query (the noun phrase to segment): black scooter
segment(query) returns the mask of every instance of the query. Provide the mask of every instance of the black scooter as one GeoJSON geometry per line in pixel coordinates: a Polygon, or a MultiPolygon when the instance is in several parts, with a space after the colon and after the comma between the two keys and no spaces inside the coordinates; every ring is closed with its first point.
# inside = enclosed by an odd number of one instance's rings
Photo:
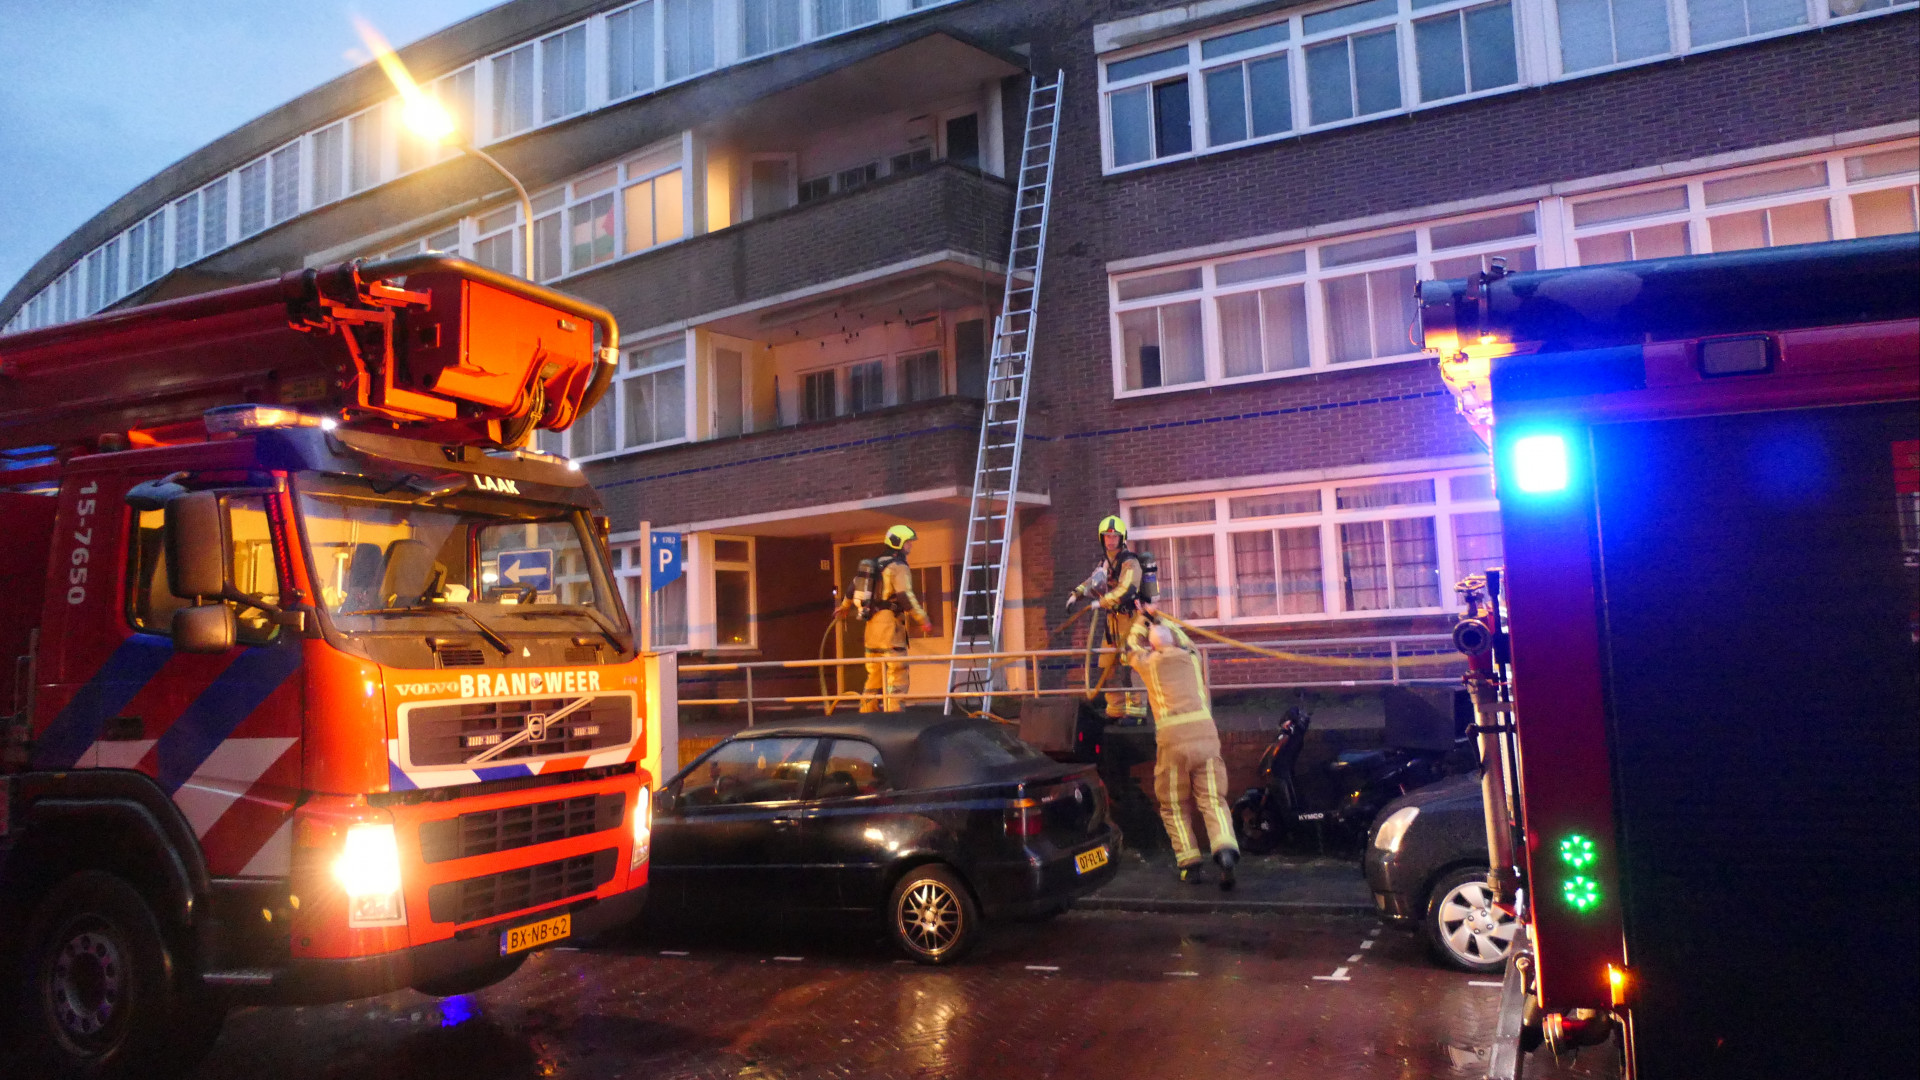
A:
{"type": "Polygon", "coordinates": [[[1362,842],[1380,808],[1403,793],[1475,767],[1473,744],[1458,739],[1452,748],[1441,752],[1395,748],[1343,751],[1325,767],[1331,799],[1327,805],[1308,805],[1301,797],[1295,776],[1298,759],[1311,723],[1311,716],[1296,707],[1286,710],[1273,742],[1264,750],[1257,769],[1258,785],[1242,794],[1232,807],[1236,833],[1243,851],[1261,855],[1298,842],[1310,831],[1323,851],[1330,832],[1338,842],[1362,842]]]}

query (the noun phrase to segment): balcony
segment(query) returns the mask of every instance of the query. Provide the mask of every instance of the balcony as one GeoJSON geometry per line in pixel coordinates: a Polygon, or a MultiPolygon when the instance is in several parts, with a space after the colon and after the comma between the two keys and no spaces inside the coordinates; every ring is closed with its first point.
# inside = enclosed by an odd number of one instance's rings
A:
{"type": "Polygon", "coordinates": [[[892,274],[954,273],[977,278],[1003,260],[1013,195],[1009,183],[955,163],[937,162],[920,169],[701,236],[567,280],[568,291],[610,308],[633,331],[737,316],[756,309],[786,304],[892,274]]]}
{"type": "MultiPolygon", "coordinates": [[[[754,518],[811,517],[832,506],[836,529],[858,529],[869,514],[859,503],[885,504],[896,518],[906,498],[941,504],[964,515],[964,498],[970,490],[981,412],[980,402],[952,396],[840,418],[735,437],[686,444],[588,465],[589,474],[606,503],[616,531],[631,528],[643,518],[663,526],[747,521],[754,518]]],[[[819,532],[820,523],[812,520],[804,529],[819,532]]]]}

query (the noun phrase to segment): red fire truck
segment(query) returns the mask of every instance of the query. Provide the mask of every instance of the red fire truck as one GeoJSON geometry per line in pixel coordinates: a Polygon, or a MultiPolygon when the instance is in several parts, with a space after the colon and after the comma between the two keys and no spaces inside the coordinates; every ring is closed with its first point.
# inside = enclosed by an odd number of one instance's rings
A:
{"type": "Polygon", "coordinates": [[[463,993],[506,977],[534,950],[626,921],[642,904],[659,749],[657,659],[638,654],[607,557],[607,522],[581,472],[563,459],[519,449],[535,428],[564,429],[608,390],[619,331],[604,309],[443,255],[319,269],[0,339],[0,523],[0,660],[7,662],[0,717],[0,983],[15,999],[0,1014],[28,1055],[28,1075],[152,1076],[197,1060],[232,1004],[335,1001],[410,986],[435,995],[463,993]]]}
{"type": "Polygon", "coordinates": [[[1920,692],[1920,235],[1422,283],[1421,328],[1466,416],[1490,443],[1502,506],[1505,570],[1463,584],[1470,608],[1455,640],[1469,653],[1486,769],[1493,886],[1520,909],[1531,945],[1509,967],[1497,1071],[1511,1075],[1522,1044],[1561,1049],[1616,1039],[1629,1077],[1644,1079],[1915,1076],[1920,922],[1920,692]]]}

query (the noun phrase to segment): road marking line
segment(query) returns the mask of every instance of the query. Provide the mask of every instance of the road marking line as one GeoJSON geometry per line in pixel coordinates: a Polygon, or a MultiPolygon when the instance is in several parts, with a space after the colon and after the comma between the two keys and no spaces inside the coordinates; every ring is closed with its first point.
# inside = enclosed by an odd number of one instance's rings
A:
{"type": "Polygon", "coordinates": [[[1355,953],[1348,958],[1348,963],[1357,963],[1361,961],[1363,957],[1361,953],[1355,953]]]}
{"type": "Polygon", "coordinates": [[[804,957],[798,956],[774,956],[772,959],[777,962],[800,962],[804,961],[804,957]]]}
{"type": "Polygon", "coordinates": [[[1369,930],[1369,937],[1376,937],[1381,933],[1380,928],[1376,927],[1369,930]]]}
{"type": "Polygon", "coordinates": [[[1168,971],[1162,973],[1169,976],[1190,977],[1198,977],[1199,973],[1196,971],[1168,971]]]}
{"type": "Polygon", "coordinates": [[[552,951],[556,951],[577,952],[582,951],[577,947],[558,946],[560,947],[554,947],[552,951]]]}
{"type": "Polygon", "coordinates": [[[1364,950],[1371,949],[1375,943],[1373,940],[1369,939],[1362,942],[1359,947],[1364,950]]]}
{"type": "Polygon", "coordinates": [[[1468,985],[1473,986],[1498,988],[1503,986],[1502,982],[1497,981],[1469,980],[1468,985]]]}
{"type": "Polygon", "coordinates": [[[659,955],[668,956],[683,957],[689,955],[688,951],[678,950],[661,950],[659,955]]]}
{"type": "Polygon", "coordinates": [[[1347,973],[1350,969],[1345,966],[1336,967],[1334,974],[1327,976],[1312,976],[1313,979],[1321,981],[1352,981],[1347,973]]]}
{"type": "Polygon", "coordinates": [[[1060,970],[1059,966],[1047,965],[1038,965],[1030,964],[1025,966],[1026,970],[1032,971],[1049,972],[1056,972],[1060,970]]]}

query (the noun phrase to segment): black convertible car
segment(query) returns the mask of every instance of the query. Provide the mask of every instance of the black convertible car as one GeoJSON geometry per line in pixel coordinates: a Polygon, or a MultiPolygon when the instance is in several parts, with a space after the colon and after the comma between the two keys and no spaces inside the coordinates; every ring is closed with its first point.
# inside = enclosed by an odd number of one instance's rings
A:
{"type": "Polygon", "coordinates": [[[1107,794],[1092,766],[1056,763],[1022,741],[1005,725],[915,709],[896,714],[861,714],[743,732],[710,749],[665,785],[655,808],[649,902],[684,911],[709,912],[739,905],[785,910],[880,912],[895,943],[917,962],[940,964],[957,960],[974,943],[984,919],[1049,916],[1112,878],[1122,838],[1109,817],[1107,794]]]}

